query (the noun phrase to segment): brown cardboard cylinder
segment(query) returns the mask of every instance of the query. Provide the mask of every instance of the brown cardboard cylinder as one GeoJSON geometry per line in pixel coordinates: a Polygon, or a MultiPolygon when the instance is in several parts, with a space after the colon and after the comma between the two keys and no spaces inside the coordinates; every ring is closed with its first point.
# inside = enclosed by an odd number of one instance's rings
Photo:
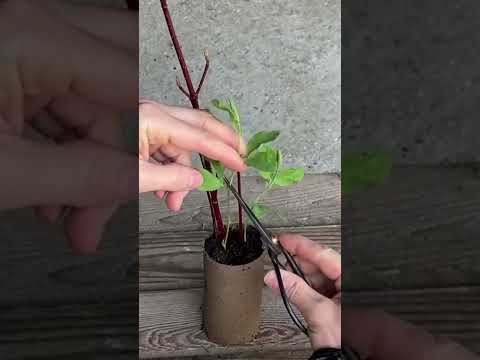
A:
{"type": "Polygon", "coordinates": [[[241,344],[254,339],[259,329],[264,270],[263,259],[264,253],[248,264],[232,266],[219,263],[213,259],[204,251],[205,286],[204,311],[204,328],[209,339],[217,344],[226,345],[241,344]]]}

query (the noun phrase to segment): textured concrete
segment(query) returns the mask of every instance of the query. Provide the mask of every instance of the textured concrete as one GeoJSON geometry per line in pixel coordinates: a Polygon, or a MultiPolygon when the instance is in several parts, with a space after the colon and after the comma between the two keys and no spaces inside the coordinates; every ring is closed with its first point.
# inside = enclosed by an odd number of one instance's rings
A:
{"type": "MultiPolygon", "coordinates": [[[[189,1],[170,0],[169,4],[179,37],[195,80],[200,76],[203,66],[203,49],[208,48],[212,60],[210,73],[201,96],[201,104],[208,108],[211,99],[217,97],[233,97],[239,106],[247,136],[262,129],[279,129],[283,133],[277,144],[283,151],[286,165],[304,166],[308,172],[338,172],[340,167],[340,0],[265,1],[261,0],[189,1]]],[[[142,0],[140,12],[140,95],[171,104],[188,105],[188,100],[176,89],[175,76],[181,75],[158,0],[142,0]]]]}

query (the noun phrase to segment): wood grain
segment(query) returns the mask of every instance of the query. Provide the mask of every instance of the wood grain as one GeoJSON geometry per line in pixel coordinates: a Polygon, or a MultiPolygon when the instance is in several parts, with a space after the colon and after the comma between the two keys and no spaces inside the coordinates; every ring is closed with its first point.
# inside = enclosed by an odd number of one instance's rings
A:
{"type": "Polygon", "coordinates": [[[256,353],[238,354],[234,354],[206,356],[183,357],[167,358],[170,360],[238,360],[242,359],[255,360],[273,360],[271,359],[280,360],[307,360],[312,355],[313,351],[311,350],[305,350],[287,351],[286,350],[279,352],[256,353]]]}
{"type": "Polygon", "coordinates": [[[377,239],[387,240],[393,237],[404,237],[413,233],[445,225],[477,219],[480,217],[480,177],[474,168],[464,167],[441,167],[407,166],[394,169],[387,182],[368,191],[343,198],[342,207],[342,224],[344,228],[343,235],[344,239],[366,240],[377,239]]]}
{"type": "Polygon", "coordinates": [[[424,167],[403,167],[395,170],[387,183],[370,191],[345,198],[342,204],[342,261],[345,268],[343,281],[344,287],[359,290],[392,288],[437,287],[479,285],[480,272],[478,240],[480,236],[480,178],[474,169],[466,167],[434,168],[424,167]]]}
{"type": "Polygon", "coordinates": [[[259,353],[284,350],[309,349],[309,341],[293,324],[284,310],[281,301],[268,290],[264,290],[262,312],[262,325],[256,340],[248,344],[236,346],[220,346],[208,341],[201,328],[202,316],[201,308],[203,291],[199,289],[182,290],[140,293],[139,318],[140,358],[163,358],[184,356],[214,355],[259,353]]]}
{"type": "MultiPolygon", "coordinates": [[[[171,291],[145,292],[140,294],[140,355],[142,359],[186,356],[233,355],[240,354],[244,356],[274,351],[309,350],[309,344],[306,338],[294,327],[284,309],[280,299],[272,294],[268,289],[264,289],[261,331],[257,340],[247,345],[224,347],[209,342],[201,328],[202,289],[197,289],[171,291]]],[[[415,290],[405,290],[385,292],[368,292],[346,295],[347,298],[355,299],[355,304],[387,311],[420,326],[437,335],[445,335],[463,344],[473,351],[480,352],[480,287],[475,288],[462,288],[415,290]]]]}
{"type": "MultiPolygon", "coordinates": [[[[152,233],[140,234],[140,248],[139,252],[140,264],[139,286],[141,291],[174,289],[195,288],[203,287],[203,242],[210,234],[206,231],[195,231],[178,233],[173,232],[156,234],[152,233]]],[[[313,240],[318,241],[339,251],[340,247],[340,226],[312,226],[300,228],[270,228],[275,233],[289,232],[294,233],[301,233],[313,240]]],[[[266,255],[265,260],[265,270],[271,269],[270,260],[266,255]]]]}
{"type": "Polygon", "coordinates": [[[79,304],[67,303],[53,303],[41,305],[21,306],[0,306],[0,358],[5,359],[106,359],[126,359],[138,355],[138,322],[137,318],[138,304],[138,299],[118,299],[114,302],[106,302],[101,303],[87,302],[79,304]]]}
{"type": "MultiPolygon", "coordinates": [[[[265,196],[264,203],[279,213],[271,212],[263,219],[265,225],[274,227],[287,226],[328,225],[340,223],[340,180],[338,175],[306,175],[304,181],[298,185],[287,188],[275,188],[265,196]]],[[[158,200],[152,194],[140,195],[140,232],[159,232],[204,230],[211,229],[211,217],[205,192],[192,191],[184,202],[183,209],[177,213],[173,213],[166,208],[163,201],[158,200]]],[[[252,200],[263,191],[264,187],[261,179],[257,177],[245,177],[243,186],[247,195],[246,200],[252,200]]],[[[225,218],[228,211],[227,191],[220,191],[219,198],[221,208],[225,218]]],[[[232,195],[230,198],[232,215],[236,210],[236,206],[232,195]]]]}
{"type": "Polygon", "coordinates": [[[68,248],[61,229],[59,225],[46,224],[38,219],[31,210],[23,210],[0,212],[0,238],[2,242],[2,260],[0,264],[0,282],[2,289],[0,296],[0,304],[39,304],[51,302],[77,302],[111,299],[115,299],[129,293],[135,293],[138,289],[138,225],[137,221],[138,207],[130,206],[121,209],[111,221],[97,254],[93,256],[75,256],[68,248]]]}

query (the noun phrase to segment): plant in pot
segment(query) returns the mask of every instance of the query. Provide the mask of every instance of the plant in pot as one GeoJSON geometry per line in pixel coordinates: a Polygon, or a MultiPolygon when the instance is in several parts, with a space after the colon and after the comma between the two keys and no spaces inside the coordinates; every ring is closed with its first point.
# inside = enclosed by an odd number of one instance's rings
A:
{"type": "MultiPolygon", "coordinates": [[[[258,331],[263,283],[263,257],[264,251],[259,233],[245,220],[239,203],[236,221],[233,221],[229,210],[225,224],[218,200],[218,191],[225,186],[224,177],[231,182],[235,177],[238,193],[242,195],[241,177],[240,173],[232,174],[217,161],[201,157],[203,169],[199,169],[205,179],[200,190],[207,192],[213,223],[213,234],[205,240],[204,247],[205,292],[204,305],[204,328],[209,339],[223,345],[243,343],[253,339],[258,331]]],[[[271,145],[279,136],[279,131],[261,131],[252,136],[248,142],[245,158],[246,164],[258,173],[265,183],[265,190],[249,204],[258,218],[264,217],[268,209],[261,199],[275,186],[288,186],[297,183],[303,179],[305,171],[301,168],[284,168],[282,162],[282,152],[271,145]]],[[[186,62],[173,25],[166,0],[160,0],[170,35],[185,79],[186,90],[177,79],[178,88],[189,98],[193,108],[200,109],[198,97],[209,68],[209,58],[205,52],[205,67],[198,86],[194,88],[186,62]]],[[[244,135],[238,109],[232,99],[211,101],[216,108],[228,114],[232,125],[240,137],[244,135]]]]}

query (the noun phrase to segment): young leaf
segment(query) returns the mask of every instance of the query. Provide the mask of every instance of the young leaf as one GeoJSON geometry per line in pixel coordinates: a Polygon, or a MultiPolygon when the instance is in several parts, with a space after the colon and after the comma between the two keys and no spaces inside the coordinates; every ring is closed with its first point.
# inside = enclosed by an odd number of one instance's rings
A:
{"type": "Polygon", "coordinates": [[[224,172],[225,170],[223,165],[217,160],[209,160],[212,166],[212,173],[220,179],[222,179],[224,176],[224,172]]]}
{"type": "Polygon", "coordinates": [[[235,130],[238,134],[242,135],[242,129],[240,120],[240,116],[237,108],[233,100],[233,99],[222,100],[214,99],[213,101],[212,99],[212,104],[218,109],[225,111],[229,113],[230,120],[235,130]]]}
{"type": "Polygon", "coordinates": [[[213,174],[205,169],[199,169],[203,177],[203,183],[198,189],[198,190],[203,191],[214,191],[219,189],[223,187],[224,185],[223,181],[219,179],[213,174]]]}
{"type": "Polygon", "coordinates": [[[271,187],[274,183],[278,173],[283,164],[283,160],[281,150],[277,150],[277,160],[276,169],[273,171],[269,172],[257,170],[257,171],[261,177],[267,181],[267,187],[271,187]]]}
{"type": "Polygon", "coordinates": [[[258,219],[262,218],[266,213],[268,210],[269,209],[265,206],[259,203],[254,203],[251,207],[252,210],[258,219]]]}
{"type": "Polygon", "coordinates": [[[354,152],[345,154],[342,158],[342,168],[341,181],[342,193],[347,194],[368,189],[370,187],[383,183],[390,173],[392,166],[392,159],[390,154],[384,151],[365,151],[361,152],[354,152]]]}
{"type": "Polygon", "coordinates": [[[295,184],[301,181],[304,177],[304,169],[302,168],[285,168],[287,169],[282,169],[278,171],[277,175],[273,181],[273,185],[282,186],[287,186],[295,184]]]}
{"type": "Polygon", "coordinates": [[[246,162],[247,165],[261,171],[268,172],[273,172],[277,169],[278,165],[279,158],[278,154],[278,150],[275,149],[267,145],[263,144],[255,151],[248,156],[246,162]]]}
{"type": "Polygon", "coordinates": [[[280,133],[279,131],[263,131],[256,133],[249,141],[247,147],[247,156],[257,149],[261,145],[276,140],[280,133]]]}

